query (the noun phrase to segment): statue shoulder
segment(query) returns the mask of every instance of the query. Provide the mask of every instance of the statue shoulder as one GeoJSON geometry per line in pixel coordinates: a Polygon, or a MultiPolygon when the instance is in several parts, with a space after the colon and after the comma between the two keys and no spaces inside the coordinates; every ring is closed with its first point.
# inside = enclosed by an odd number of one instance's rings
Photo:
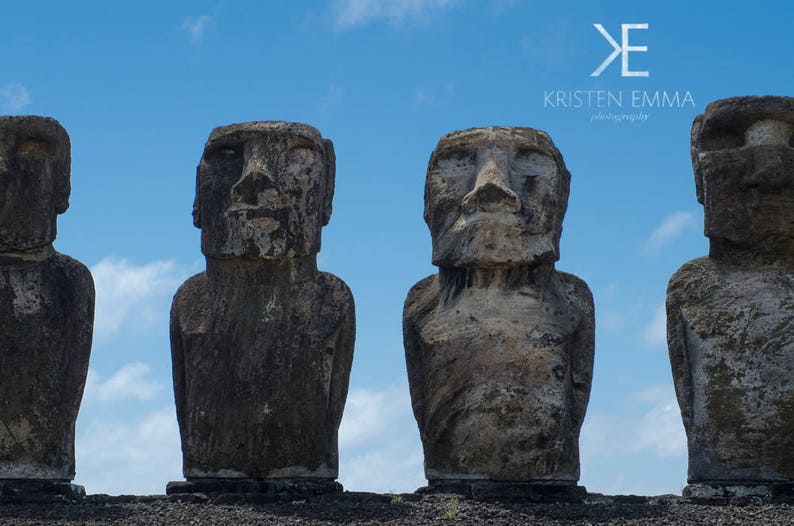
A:
{"type": "Polygon", "coordinates": [[[326,272],[319,272],[319,280],[318,280],[323,298],[335,307],[342,309],[354,309],[354,298],[351,290],[344,280],[333,274],[326,272]]]}
{"type": "Polygon", "coordinates": [[[714,287],[719,287],[721,280],[714,261],[708,257],[702,257],[690,261],[682,265],[671,277],[668,283],[667,292],[668,303],[683,300],[701,301],[698,299],[706,292],[714,287]]]}
{"type": "Polygon", "coordinates": [[[439,295],[439,281],[438,274],[433,274],[421,280],[412,286],[407,295],[404,305],[404,319],[413,318],[429,310],[434,306],[439,295]]]}
{"type": "Polygon", "coordinates": [[[92,299],[95,295],[95,289],[94,280],[91,272],[88,267],[81,262],[67,255],[56,252],[50,259],[51,266],[74,291],[79,294],[89,295],[92,299]]]}
{"type": "Polygon", "coordinates": [[[566,272],[557,271],[562,284],[563,290],[569,301],[573,305],[579,310],[583,312],[594,312],[594,302],[592,293],[589,287],[585,281],[577,276],[566,272]]]}
{"type": "Polygon", "coordinates": [[[183,310],[189,306],[204,302],[206,297],[206,291],[207,279],[206,272],[201,272],[187,279],[178,289],[174,296],[172,308],[176,310],[183,310]]]}

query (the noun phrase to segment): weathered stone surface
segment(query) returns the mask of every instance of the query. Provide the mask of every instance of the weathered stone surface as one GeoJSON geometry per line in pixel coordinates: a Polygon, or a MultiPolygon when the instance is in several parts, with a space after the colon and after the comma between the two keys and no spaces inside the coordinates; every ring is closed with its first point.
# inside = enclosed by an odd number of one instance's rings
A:
{"type": "Polygon", "coordinates": [[[69,207],[70,184],[70,141],[66,131],[55,119],[32,116],[18,117],[2,116],[0,120],[0,181],[3,199],[0,211],[0,254],[6,254],[49,246],[55,240],[57,215],[65,212],[69,207]]]}
{"type": "Polygon", "coordinates": [[[321,228],[330,221],[335,177],[335,156],[332,141],[322,138],[319,131],[308,125],[285,122],[253,122],[215,128],[209,137],[198,170],[196,199],[194,205],[194,223],[202,232],[202,252],[208,258],[296,258],[313,256],[320,251],[321,228]]]}
{"type": "Polygon", "coordinates": [[[166,494],[171,495],[190,493],[199,493],[212,496],[235,494],[236,495],[266,495],[276,498],[280,496],[319,495],[333,493],[341,493],[343,489],[342,485],[333,479],[321,478],[294,478],[246,479],[232,478],[226,479],[210,478],[171,482],[167,485],[166,494]]]}
{"type": "Polygon", "coordinates": [[[354,304],[349,288],[338,277],[316,270],[316,254],[320,247],[320,227],[329,221],[334,179],[333,144],[308,125],[279,122],[257,122],[218,128],[212,132],[198,168],[195,220],[202,231],[202,249],[207,259],[207,271],[188,279],[177,292],[172,308],[171,329],[174,387],[183,451],[183,471],[188,480],[286,478],[336,479],[338,469],[337,436],[347,392],[355,335],[354,304]]]}
{"type": "Polygon", "coordinates": [[[741,97],[715,101],[693,123],[691,145],[698,201],[705,206],[705,233],[710,239],[710,255],[686,263],[670,279],[667,294],[667,337],[676,393],[688,439],[689,459],[688,482],[735,487],[794,480],[794,349],[794,118],[794,97],[741,97]]]}
{"type": "Polygon", "coordinates": [[[7,479],[0,481],[0,503],[42,503],[75,502],[83,500],[86,496],[84,487],[63,481],[42,480],[7,479]]]}
{"type": "Polygon", "coordinates": [[[445,479],[431,481],[429,485],[418,489],[416,493],[420,495],[445,494],[456,494],[466,497],[478,499],[519,499],[532,502],[581,502],[587,495],[586,488],[577,485],[574,481],[552,482],[535,481],[531,482],[480,480],[461,480],[445,479]]]}
{"type": "Polygon", "coordinates": [[[0,481],[11,479],[33,479],[41,481],[69,481],[75,476],[74,429],[86,378],[91,347],[94,309],[94,287],[90,272],[81,263],[54,251],[52,244],[56,233],[56,217],[68,208],[70,165],[70,145],[68,135],[56,120],[39,117],[0,117],[0,481]]]}
{"type": "Polygon", "coordinates": [[[425,215],[433,240],[433,260],[440,272],[422,280],[411,289],[406,300],[403,321],[405,350],[413,408],[424,447],[426,477],[431,481],[501,481],[505,482],[564,481],[573,483],[579,479],[578,438],[590,393],[594,346],[594,312],[591,292],[580,278],[555,270],[563,215],[566,208],[570,177],[559,151],[544,132],[526,128],[493,128],[450,133],[442,138],[430,159],[425,192],[425,215]]]}

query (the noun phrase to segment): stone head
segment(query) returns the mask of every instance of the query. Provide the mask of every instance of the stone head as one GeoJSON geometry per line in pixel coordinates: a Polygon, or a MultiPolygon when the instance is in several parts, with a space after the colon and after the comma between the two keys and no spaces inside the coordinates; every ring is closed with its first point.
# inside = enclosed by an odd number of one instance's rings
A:
{"type": "Polygon", "coordinates": [[[426,177],[424,218],[430,229],[433,244],[432,263],[444,268],[479,267],[510,267],[554,262],[559,259],[559,242],[569,192],[570,176],[559,151],[546,133],[530,128],[508,127],[489,127],[453,132],[442,137],[431,156],[426,177]]]}
{"type": "Polygon", "coordinates": [[[57,215],[65,212],[69,207],[70,184],[70,139],[65,129],[55,119],[35,116],[1,116],[0,121],[0,253],[32,249],[47,246],[54,241],[57,231],[57,215]]]}
{"type": "Polygon", "coordinates": [[[206,257],[223,258],[260,258],[271,259],[310,256],[320,251],[321,228],[330,221],[335,173],[335,157],[332,141],[322,138],[319,131],[308,125],[285,122],[252,122],[220,127],[213,130],[206,144],[197,172],[196,198],[193,212],[195,225],[202,230],[202,251],[206,257]]]}
{"type": "Polygon", "coordinates": [[[704,207],[705,219],[705,233],[712,241],[718,240],[731,246],[764,250],[768,248],[786,245],[785,240],[794,238],[794,138],[794,97],[759,96],[722,99],[709,104],[703,114],[695,118],[691,134],[691,154],[695,177],[697,198],[704,207]]]}

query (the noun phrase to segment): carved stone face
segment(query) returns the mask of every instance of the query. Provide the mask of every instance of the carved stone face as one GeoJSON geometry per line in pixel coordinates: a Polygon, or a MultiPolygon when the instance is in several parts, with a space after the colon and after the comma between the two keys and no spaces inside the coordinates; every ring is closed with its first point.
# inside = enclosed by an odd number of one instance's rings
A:
{"type": "Polygon", "coordinates": [[[70,140],[64,128],[55,119],[33,116],[19,117],[0,117],[0,253],[31,249],[49,245],[55,240],[57,228],[56,216],[66,211],[69,205],[70,185],[70,140]]]}
{"type": "Polygon", "coordinates": [[[476,267],[506,267],[555,261],[559,259],[559,243],[569,190],[570,176],[559,151],[545,132],[526,128],[488,127],[450,133],[441,138],[429,161],[425,190],[425,220],[430,228],[433,244],[432,264],[445,268],[476,267]]]}
{"type": "Polygon", "coordinates": [[[794,237],[794,97],[737,97],[713,102],[694,120],[691,137],[691,153],[695,176],[698,201],[705,206],[705,234],[710,238],[726,241],[735,246],[762,250],[779,246],[781,241],[794,237]]]}
{"type": "Polygon", "coordinates": [[[197,193],[194,208],[194,224],[202,230],[202,251],[206,257],[225,258],[287,258],[314,255],[320,250],[321,228],[329,222],[334,187],[335,161],[333,146],[330,140],[324,139],[315,128],[303,124],[282,122],[253,122],[216,128],[210,135],[197,171],[197,193]]]}

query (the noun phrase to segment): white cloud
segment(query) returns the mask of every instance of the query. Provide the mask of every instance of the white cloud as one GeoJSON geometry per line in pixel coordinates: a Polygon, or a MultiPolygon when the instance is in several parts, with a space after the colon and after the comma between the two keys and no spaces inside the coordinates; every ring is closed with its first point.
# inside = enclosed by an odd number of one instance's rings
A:
{"type": "Polygon", "coordinates": [[[678,493],[685,478],[687,452],[685,432],[672,385],[654,385],[628,396],[628,412],[589,413],[581,430],[580,447],[583,481],[590,491],[613,494],[620,493],[630,493],[650,495],[664,493],[678,493]],[[648,469],[654,470],[654,477],[648,477],[648,469]],[[639,410],[639,416],[632,417],[630,413],[639,410]]]}
{"type": "Polygon", "coordinates": [[[150,378],[152,370],[146,363],[136,362],[124,365],[108,379],[103,381],[100,375],[93,369],[89,371],[84,398],[85,401],[96,400],[103,402],[112,402],[129,399],[145,401],[154,399],[163,389],[163,385],[159,382],[150,378]]]}
{"type": "Polygon", "coordinates": [[[201,15],[196,17],[192,17],[185,19],[180,27],[181,30],[185,31],[192,42],[197,43],[202,41],[207,30],[214,22],[214,17],[207,15],[201,15]]]}
{"type": "Polygon", "coordinates": [[[645,328],[643,332],[643,340],[646,346],[653,347],[666,347],[667,343],[666,336],[666,309],[664,303],[655,310],[653,318],[645,328]]]}
{"type": "Polygon", "coordinates": [[[134,421],[109,420],[105,418],[97,418],[89,422],[86,429],[78,432],[76,442],[77,472],[76,483],[85,485],[87,493],[128,494],[164,494],[167,481],[182,480],[181,467],[181,447],[174,407],[169,406],[149,413],[134,421]]]}
{"type": "Polygon", "coordinates": [[[642,252],[646,254],[651,254],[658,253],[662,247],[677,237],[686,229],[695,226],[696,223],[694,214],[687,212],[678,211],[665,218],[658,227],[654,230],[650,236],[642,246],[642,252]]]}
{"type": "MultiPolygon", "coordinates": [[[[423,454],[416,423],[413,417],[407,384],[380,390],[354,388],[350,390],[339,435],[340,451],[340,481],[346,489],[382,492],[410,492],[426,484],[423,471],[423,454]]],[[[163,493],[168,480],[181,480],[181,447],[174,407],[170,406],[146,414],[140,419],[129,421],[113,420],[97,413],[82,430],[82,420],[78,422],[77,451],[77,484],[84,484],[89,493],[133,493],[142,494],[163,493]]],[[[120,376],[121,371],[133,369],[125,366],[114,377],[120,376]]]]}
{"type": "Polygon", "coordinates": [[[637,452],[651,452],[661,457],[674,457],[686,454],[686,439],[680,412],[674,392],[670,386],[651,386],[636,394],[634,398],[642,403],[651,405],[650,409],[640,418],[634,427],[633,434],[632,449],[637,452]]]}
{"type": "Polygon", "coordinates": [[[425,19],[455,4],[457,0],[335,0],[332,8],[337,29],[344,30],[379,20],[385,20],[392,23],[399,23],[414,19],[425,19]]]}
{"type": "Polygon", "coordinates": [[[173,261],[155,261],[140,266],[123,259],[105,258],[91,268],[96,288],[96,299],[95,334],[96,338],[107,338],[118,333],[126,321],[135,320],[149,325],[158,323],[167,318],[170,299],[187,274],[183,269],[178,269],[173,261]]]}
{"type": "Polygon", "coordinates": [[[17,83],[10,84],[0,87],[0,109],[4,112],[15,113],[21,110],[32,102],[30,95],[26,88],[22,85],[17,83]]]}
{"type": "Polygon", "coordinates": [[[346,489],[382,492],[411,492],[426,484],[423,471],[423,454],[417,426],[411,408],[410,396],[407,385],[403,384],[383,390],[377,390],[354,388],[350,390],[339,434],[340,450],[340,481],[346,489]]]}

